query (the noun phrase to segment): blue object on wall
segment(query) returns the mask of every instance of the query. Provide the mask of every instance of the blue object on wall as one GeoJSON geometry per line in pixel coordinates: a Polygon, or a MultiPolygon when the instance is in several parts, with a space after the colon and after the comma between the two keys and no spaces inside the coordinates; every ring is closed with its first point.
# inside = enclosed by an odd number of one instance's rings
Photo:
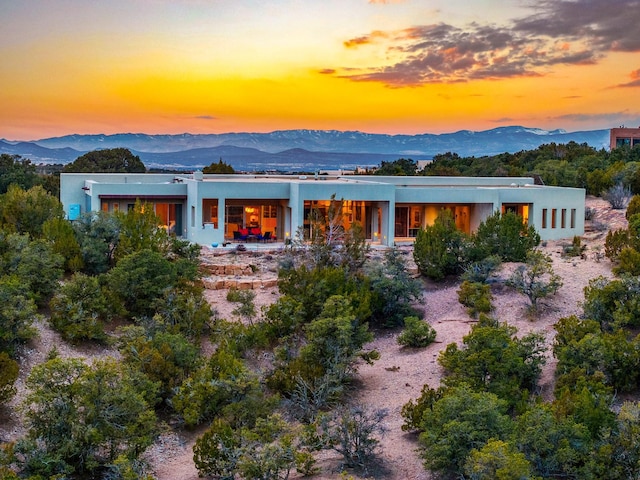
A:
{"type": "Polygon", "coordinates": [[[81,212],[81,208],[80,204],[70,204],[69,206],[69,210],[68,219],[71,220],[77,220],[79,217],[81,212]]]}

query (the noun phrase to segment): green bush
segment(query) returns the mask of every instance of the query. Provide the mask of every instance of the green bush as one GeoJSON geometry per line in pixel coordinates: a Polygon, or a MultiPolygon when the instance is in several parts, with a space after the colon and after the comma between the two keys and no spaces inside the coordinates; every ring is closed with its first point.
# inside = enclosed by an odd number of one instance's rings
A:
{"type": "MultiPolygon", "coordinates": [[[[573,418],[554,411],[552,406],[543,402],[537,402],[531,404],[528,410],[515,419],[516,426],[512,441],[517,445],[518,449],[534,467],[535,473],[544,478],[592,478],[583,474],[582,470],[592,450],[593,444],[589,430],[582,424],[573,418]]],[[[518,477],[504,477],[508,478],[520,478],[518,477]]]]}
{"type": "Polygon", "coordinates": [[[563,250],[563,255],[567,257],[575,257],[582,256],[587,246],[582,245],[581,238],[578,236],[574,236],[572,242],[573,243],[569,246],[564,245],[563,250]]]}
{"type": "Polygon", "coordinates": [[[81,270],[84,265],[82,257],[80,245],[77,239],[72,225],[68,220],[61,218],[53,218],[44,223],[43,228],[43,236],[53,243],[53,252],[64,257],[64,267],[67,272],[73,272],[81,270]]]}
{"type": "Polygon", "coordinates": [[[620,279],[610,280],[604,277],[599,277],[591,280],[584,291],[584,299],[583,308],[585,317],[597,321],[603,330],[610,330],[615,327],[634,326],[640,325],[640,277],[624,276],[620,279]]]}
{"type": "Polygon", "coordinates": [[[481,313],[489,313],[493,308],[491,301],[493,299],[490,286],[486,284],[474,282],[464,281],[461,285],[458,291],[458,296],[459,302],[467,308],[469,315],[475,318],[481,313]]]}
{"type": "Polygon", "coordinates": [[[481,448],[473,449],[468,457],[464,467],[465,478],[472,480],[500,480],[504,479],[535,480],[532,471],[532,467],[525,455],[518,451],[513,444],[498,440],[490,440],[481,448]]]}
{"type": "Polygon", "coordinates": [[[195,426],[219,414],[225,406],[242,401],[248,395],[260,390],[258,379],[248,370],[243,361],[230,352],[219,348],[211,357],[208,362],[184,380],[176,392],[171,402],[173,407],[183,418],[187,426],[195,426]]]}
{"type": "Polygon", "coordinates": [[[119,260],[116,266],[108,273],[107,284],[109,289],[122,303],[129,317],[152,317],[155,313],[154,302],[161,298],[165,289],[175,286],[179,277],[175,264],[164,258],[162,254],[149,250],[142,250],[131,254],[119,260]]]}
{"type": "Polygon", "coordinates": [[[215,420],[212,425],[202,436],[197,439],[193,449],[195,464],[200,476],[212,476],[216,478],[231,480],[235,478],[265,480],[275,480],[288,478],[292,469],[309,473],[314,471],[312,458],[304,452],[297,441],[295,433],[279,415],[272,415],[258,420],[254,428],[234,428],[222,420],[215,420]]]}
{"type": "Polygon", "coordinates": [[[165,329],[172,333],[181,334],[194,341],[200,339],[202,332],[210,325],[213,312],[209,304],[204,297],[204,290],[202,286],[195,283],[179,282],[179,285],[164,290],[161,296],[153,301],[153,309],[157,312],[153,319],[160,322],[165,329]]]}
{"type": "Polygon", "coordinates": [[[17,362],[10,358],[6,352],[0,352],[0,407],[14,396],[16,392],[14,384],[18,377],[19,371],[19,366],[17,362]]]}
{"type": "Polygon", "coordinates": [[[421,320],[417,317],[406,317],[404,320],[405,328],[398,337],[397,342],[403,346],[417,348],[426,347],[435,341],[436,336],[436,332],[430,324],[425,321],[421,320]]]}
{"type": "Polygon", "coordinates": [[[539,300],[555,294],[562,285],[561,277],[555,274],[553,270],[551,257],[543,252],[534,250],[528,253],[526,257],[526,263],[516,268],[512,275],[507,282],[507,285],[513,287],[519,292],[527,296],[531,304],[530,308],[532,312],[536,312],[539,300]]]}
{"type": "Polygon", "coordinates": [[[482,315],[478,323],[473,326],[470,333],[463,338],[463,346],[459,348],[456,343],[449,344],[439,357],[439,362],[444,368],[447,375],[443,382],[447,385],[460,385],[465,384],[476,390],[493,392],[512,406],[514,406],[527,397],[536,387],[542,366],[545,362],[543,337],[539,334],[529,334],[521,338],[516,337],[517,328],[497,321],[482,315]]]}
{"type": "Polygon", "coordinates": [[[420,397],[417,398],[415,402],[411,399],[408,403],[404,404],[401,410],[401,415],[404,419],[404,423],[401,427],[403,431],[420,431],[422,428],[422,421],[425,411],[432,410],[435,403],[440,399],[441,399],[445,391],[445,387],[441,387],[436,390],[429,387],[426,383],[422,388],[420,397]]]}
{"type": "Polygon", "coordinates": [[[19,451],[24,457],[27,472],[46,477],[75,475],[91,478],[122,455],[134,460],[153,441],[156,425],[156,417],[148,402],[149,398],[155,397],[154,386],[139,375],[124,368],[113,359],[98,361],[89,366],[78,359],[66,359],[55,358],[33,368],[27,379],[27,385],[30,390],[24,404],[28,428],[27,438],[19,443],[19,451]]]}
{"type": "Polygon", "coordinates": [[[231,288],[228,292],[226,297],[227,301],[239,304],[234,309],[232,313],[251,324],[257,313],[254,301],[257,294],[252,290],[242,290],[235,288],[231,288]]]}
{"type": "Polygon", "coordinates": [[[144,373],[151,381],[160,383],[159,393],[162,400],[168,400],[187,377],[199,366],[200,358],[199,348],[192,344],[182,335],[177,333],[159,332],[152,335],[146,335],[142,327],[131,326],[124,329],[121,336],[119,349],[123,357],[125,363],[144,373]]]}
{"type": "Polygon", "coordinates": [[[19,346],[35,336],[37,332],[32,325],[34,320],[38,317],[35,302],[29,297],[29,293],[21,279],[14,275],[5,275],[0,278],[0,351],[6,352],[11,356],[15,356],[19,346]]]}
{"type": "Polygon", "coordinates": [[[411,277],[407,271],[405,261],[402,255],[397,249],[393,248],[385,252],[384,261],[370,261],[366,266],[365,271],[368,278],[371,291],[371,299],[372,319],[370,323],[386,327],[394,327],[402,324],[404,317],[417,314],[411,303],[420,303],[422,299],[422,285],[419,280],[411,277]]]}
{"type": "Polygon", "coordinates": [[[448,275],[460,273],[463,269],[467,239],[465,234],[457,229],[452,211],[445,209],[439,212],[434,224],[418,231],[414,245],[414,260],[422,274],[434,280],[441,280],[448,275]]]}
{"type": "Polygon", "coordinates": [[[618,256],[618,265],[612,268],[613,273],[619,276],[625,274],[633,276],[640,276],[640,253],[636,249],[627,247],[620,252],[618,256]]]}
{"type": "Polygon", "coordinates": [[[50,322],[54,329],[60,333],[63,338],[72,342],[87,340],[105,341],[107,337],[104,330],[104,323],[110,314],[107,299],[103,292],[97,277],[90,277],[81,273],[75,273],[67,282],[62,285],[49,303],[51,312],[50,317],[50,322]]]}
{"type": "Polygon", "coordinates": [[[432,409],[425,409],[420,424],[421,433],[419,437],[422,455],[426,468],[455,475],[461,474],[470,452],[490,440],[504,440],[509,437],[514,427],[513,422],[507,413],[508,403],[491,393],[473,391],[467,385],[449,389],[437,400],[433,403],[432,409]]]}
{"type": "Polygon", "coordinates": [[[491,255],[496,255],[506,262],[521,262],[525,261],[527,254],[540,243],[540,237],[533,226],[526,225],[522,217],[512,212],[501,213],[497,212],[481,223],[472,238],[473,248],[473,260],[480,260],[491,255]]]}
{"type": "Polygon", "coordinates": [[[464,271],[461,277],[462,280],[474,283],[484,283],[488,281],[491,276],[500,266],[502,262],[501,257],[497,255],[490,255],[476,262],[471,263],[464,267],[464,271]]]}
{"type": "Polygon", "coordinates": [[[640,195],[634,195],[627,206],[627,209],[625,213],[626,220],[630,220],[631,216],[635,214],[640,214],[640,195]]]}
{"type": "Polygon", "coordinates": [[[621,251],[630,246],[630,239],[628,230],[619,229],[614,231],[609,231],[606,236],[605,243],[605,256],[612,261],[617,261],[621,251]]]}

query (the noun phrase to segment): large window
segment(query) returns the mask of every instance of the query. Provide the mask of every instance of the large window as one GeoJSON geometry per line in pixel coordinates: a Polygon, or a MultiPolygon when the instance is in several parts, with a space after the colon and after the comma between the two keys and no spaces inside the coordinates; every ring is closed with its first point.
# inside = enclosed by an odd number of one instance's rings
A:
{"type": "Polygon", "coordinates": [[[218,229],[218,199],[207,199],[203,201],[203,208],[202,212],[203,216],[203,226],[211,226],[214,228],[218,229]]]}

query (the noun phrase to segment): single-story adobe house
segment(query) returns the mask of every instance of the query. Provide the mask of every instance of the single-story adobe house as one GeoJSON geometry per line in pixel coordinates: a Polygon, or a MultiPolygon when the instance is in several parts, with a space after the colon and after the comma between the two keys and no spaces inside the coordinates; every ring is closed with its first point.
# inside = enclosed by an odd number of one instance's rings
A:
{"type": "Polygon", "coordinates": [[[198,171],[187,174],[149,174],[61,173],[60,195],[67,217],[72,221],[88,211],[113,211],[132,208],[137,199],[151,204],[166,228],[185,239],[203,245],[220,244],[234,239],[234,232],[250,228],[259,229],[260,235],[268,232],[280,242],[294,237],[299,229],[309,230],[309,215],[313,208],[325,212],[333,195],[344,202],[345,222],[360,222],[368,240],[373,244],[388,245],[411,241],[419,229],[432,224],[439,210],[447,208],[453,212],[458,229],[468,233],[473,232],[483,220],[496,211],[512,211],[520,214],[529,225],[533,225],[544,241],[581,236],[584,232],[585,189],[535,185],[532,177],[477,177],[379,176],[356,175],[352,176],[230,175],[206,175],[198,171]]]}

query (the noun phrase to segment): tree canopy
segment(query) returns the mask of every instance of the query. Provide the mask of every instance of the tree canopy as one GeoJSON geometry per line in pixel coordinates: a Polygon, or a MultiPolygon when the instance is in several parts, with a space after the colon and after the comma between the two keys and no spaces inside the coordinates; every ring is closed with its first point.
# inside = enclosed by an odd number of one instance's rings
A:
{"type": "Polygon", "coordinates": [[[134,155],[127,148],[112,148],[114,149],[95,150],[87,153],[79,157],[73,162],[68,164],[64,167],[63,172],[70,173],[144,173],[147,169],[138,156],[134,155]]]}

